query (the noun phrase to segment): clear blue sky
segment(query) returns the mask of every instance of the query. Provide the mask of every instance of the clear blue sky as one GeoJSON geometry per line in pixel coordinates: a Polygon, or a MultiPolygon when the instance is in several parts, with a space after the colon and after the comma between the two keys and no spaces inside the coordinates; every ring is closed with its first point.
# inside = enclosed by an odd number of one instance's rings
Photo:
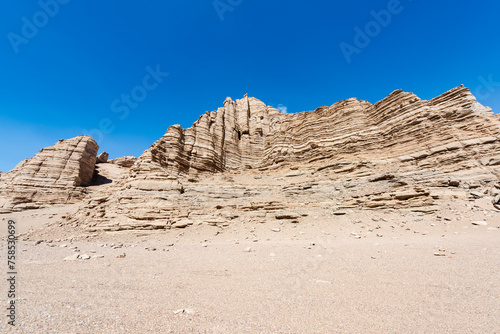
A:
{"type": "Polygon", "coordinates": [[[375,102],[397,89],[413,92],[424,99],[430,99],[462,83],[481,94],[480,102],[500,112],[500,3],[496,0],[474,2],[461,0],[449,1],[400,0],[343,1],[218,0],[216,10],[213,0],[181,1],[83,0],[62,0],[56,9],[53,0],[43,0],[45,12],[38,1],[3,1],[0,5],[0,171],[9,171],[20,161],[62,138],[70,138],[86,132],[98,137],[99,145],[113,157],[141,154],[173,124],[189,127],[203,112],[220,107],[227,95],[239,99],[246,93],[274,106],[284,105],[289,112],[299,112],[353,97],[375,102]],[[159,67],[156,79],[147,73],[157,71],[159,67]],[[370,36],[356,37],[359,31],[370,36]]]}

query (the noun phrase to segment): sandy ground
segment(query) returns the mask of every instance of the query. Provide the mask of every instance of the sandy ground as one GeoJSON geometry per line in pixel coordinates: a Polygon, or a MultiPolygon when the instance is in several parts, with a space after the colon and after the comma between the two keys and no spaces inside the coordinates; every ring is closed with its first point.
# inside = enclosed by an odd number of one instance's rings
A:
{"type": "MultiPolygon", "coordinates": [[[[54,234],[55,228],[31,240],[18,242],[17,323],[15,330],[7,325],[5,316],[1,317],[0,332],[39,333],[487,333],[500,333],[500,235],[498,215],[476,212],[468,218],[465,214],[410,216],[403,220],[395,214],[371,214],[335,217],[331,220],[288,225],[275,222],[255,225],[242,223],[223,228],[202,225],[180,230],[128,232],[111,232],[88,236],[54,234]],[[89,255],[91,259],[68,261],[62,260],[74,254],[89,255]],[[482,215],[488,226],[475,226],[470,223],[482,215]]],[[[16,215],[20,230],[27,231],[42,211],[29,220],[25,213],[16,215]]],[[[5,263],[6,242],[0,243],[0,260],[5,263]]],[[[2,280],[2,300],[7,301],[7,282],[2,280]]],[[[3,228],[7,217],[1,216],[3,228]]]]}

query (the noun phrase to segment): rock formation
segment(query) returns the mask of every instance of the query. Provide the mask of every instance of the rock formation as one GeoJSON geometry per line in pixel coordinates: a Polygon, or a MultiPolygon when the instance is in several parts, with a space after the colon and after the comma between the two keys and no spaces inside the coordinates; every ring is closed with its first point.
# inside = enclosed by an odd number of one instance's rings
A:
{"type": "MultiPolygon", "coordinates": [[[[208,173],[256,168],[267,169],[288,166],[317,164],[330,159],[352,161],[367,159],[394,159],[401,162],[418,161],[436,154],[472,146],[497,142],[499,130],[498,115],[495,123],[489,108],[481,106],[467,88],[459,87],[429,101],[423,101],[413,94],[397,90],[383,100],[373,105],[365,101],[359,101],[354,98],[339,102],[329,107],[321,107],[313,111],[291,114],[284,114],[256,99],[245,96],[242,100],[233,101],[228,97],[220,109],[203,115],[188,129],[183,129],[178,125],[171,126],[164,136],[143,153],[133,169],[136,177],[149,174],[153,171],[170,175],[208,173]]],[[[491,163],[498,163],[498,157],[491,159],[491,163]]]]}
{"type": "Polygon", "coordinates": [[[103,152],[97,156],[97,159],[96,163],[104,163],[108,162],[108,160],[109,154],[107,152],[103,152]]]}
{"type": "Polygon", "coordinates": [[[0,212],[18,211],[37,208],[54,204],[74,203],[82,199],[86,193],[85,188],[80,187],[90,183],[93,177],[98,145],[90,136],[79,136],[68,140],[60,140],[55,145],[42,149],[33,158],[22,161],[11,171],[2,176],[0,183],[0,212]]]}
{"type": "Polygon", "coordinates": [[[70,221],[89,230],[162,229],[184,227],[194,224],[229,225],[234,219],[260,222],[272,219],[299,222],[313,212],[324,219],[349,210],[364,210],[383,209],[427,213],[436,211],[446,200],[485,197],[494,202],[499,193],[500,119],[490,109],[479,104],[467,88],[457,87],[429,101],[420,100],[415,94],[396,91],[375,104],[353,98],[311,111],[294,114],[284,114],[254,98],[246,96],[240,100],[226,99],[222,107],[215,111],[205,113],[187,130],[177,125],[171,126],[163,136],[141,155],[130,169],[128,177],[103,192],[88,197],[78,212],[71,217],[70,221]]]}
{"type": "MultiPolygon", "coordinates": [[[[110,160],[95,169],[98,146],[92,138],[83,136],[59,142],[22,162],[14,170],[0,177],[0,213],[38,208],[49,205],[81,202],[80,208],[68,218],[69,223],[89,231],[105,231],[182,228],[195,224],[207,224],[222,227],[230,225],[232,221],[264,222],[274,220],[291,224],[310,219],[326,219],[355,210],[393,210],[423,214],[435,212],[451,201],[479,200],[488,202],[491,210],[500,209],[500,116],[492,113],[490,109],[479,104],[467,88],[457,87],[429,101],[420,100],[415,94],[396,91],[375,104],[353,98],[311,111],[294,114],[284,114],[254,98],[246,96],[239,100],[226,99],[219,110],[204,113],[188,130],[175,125],[139,157],[123,157],[110,160]]],[[[103,152],[101,162],[107,160],[103,152]]]]}
{"type": "Polygon", "coordinates": [[[121,157],[109,160],[108,162],[123,167],[130,167],[134,165],[134,164],[137,160],[137,158],[133,156],[123,156],[125,157],[121,157]]]}

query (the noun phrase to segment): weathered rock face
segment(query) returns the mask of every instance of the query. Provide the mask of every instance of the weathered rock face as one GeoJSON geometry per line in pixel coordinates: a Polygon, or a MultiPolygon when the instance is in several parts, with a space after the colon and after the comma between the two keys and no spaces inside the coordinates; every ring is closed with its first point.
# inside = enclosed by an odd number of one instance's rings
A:
{"type": "Polygon", "coordinates": [[[33,158],[22,161],[11,171],[2,176],[0,183],[0,212],[8,212],[36,208],[52,204],[73,203],[83,198],[86,191],[80,187],[89,184],[93,177],[98,147],[97,143],[90,136],[80,136],[67,140],[61,140],[54,145],[40,150],[33,158]]]}
{"type": "Polygon", "coordinates": [[[500,118],[478,103],[467,88],[458,87],[430,101],[423,101],[413,94],[397,91],[375,104],[353,98],[311,111],[294,114],[284,114],[256,99],[246,96],[240,100],[226,99],[222,108],[204,114],[188,130],[176,125],[169,128],[166,134],[141,155],[130,169],[129,177],[115,184],[113,190],[87,198],[83,206],[70,220],[91,230],[158,229],[190,226],[187,221],[226,226],[232,219],[259,221],[294,215],[289,221],[299,221],[313,211],[320,217],[326,218],[343,210],[390,209],[426,213],[435,211],[445,200],[490,197],[493,203],[499,187],[500,168],[497,162],[500,152],[500,118]]]}
{"type": "Polygon", "coordinates": [[[291,165],[315,163],[333,158],[338,160],[386,159],[390,158],[406,161],[421,159],[453,148],[460,149],[473,145],[497,141],[500,127],[498,122],[491,121],[494,117],[489,108],[481,106],[467,88],[458,87],[430,101],[423,101],[413,94],[397,90],[383,100],[373,105],[353,98],[339,102],[329,107],[321,107],[313,111],[291,114],[284,114],[256,99],[245,96],[242,100],[233,101],[228,97],[220,109],[203,115],[188,129],[183,129],[178,125],[171,126],[165,135],[139,158],[133,169],[136,176],[153,172],[171,175],[221,172],[238,170],[242,168],[273,168],[291,165]]]}
{"type": "Polygon", "coordinates": [[[204,113],[189,129],[183,129],[178,125],[171,126],[164,136],[143,153],[133,168],[135,175],[148,174],[153,171],[164,174],[174,174],[172,175],[206,172],[212,173],[238,169],[246,165],[250,166],[261,163],[264,156],[264,150],[266,138],[279,123],[281,114],[277,109],[267,106],[262,102],[254,98],[246,96],[242,99],[234,101],[229,98],[224,101],[224,106],[216,111],[204,113]]]}

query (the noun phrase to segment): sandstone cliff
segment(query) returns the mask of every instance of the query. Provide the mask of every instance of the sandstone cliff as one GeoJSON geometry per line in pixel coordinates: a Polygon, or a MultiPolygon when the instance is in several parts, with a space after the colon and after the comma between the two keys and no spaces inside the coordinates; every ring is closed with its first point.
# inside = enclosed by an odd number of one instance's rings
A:
{"type": "Polygon", "coordinates": [[[176,175],[237,170],[243,168],[272,168],[285,165],[308,164],[331,158],[353,160],[377,157],[381,159],[395,158],[406,162],[441,152],[445,145],[450,144],[462,148],[472,145],[478,141],[495,142],[500,130],[498,121],[493,121],[493,115],[488,108],[481,106],[467,88],[458,87],[430,101],[423,101],[413,94],[397,91],[374,105],[353,98],[311,111],[294,114],[284,114],[256,99],[247,97],[234,101],[227,97],[222,108],[203,115],[189,129],[183,129],[178,125],[171,126],[165,135],[140,157],[134,168],[135,175],[148,174],[152,171],[176,175]]]}
{"type": "Polygon", "coordinates": [[[91,230],[162,229],[201,223],[227,225],[234,219],[253,220],[284,219],[295,222],[305,218],[312,209],[324,218],[343,210],[374,209],[407,210],[424,213],[433,212],[446,200],[486,197],[493,203],[499,192],[500,122],[490,109],[479,104],[467,88],[457,87],[430,101],[421,100],[415,94],[396,91],[375,104],[353,98],[311,111],[294,114],[284,114],[256,99],[246,96],[240,100],[226,99],[222,107],[215,111],[205,113],[188,130],[176,125],[169,128],[165,135],[144,152],[130,169],[129,177],[98,195],[88,197],[79,211],[70,218],[73,223],[91,230]]]}

